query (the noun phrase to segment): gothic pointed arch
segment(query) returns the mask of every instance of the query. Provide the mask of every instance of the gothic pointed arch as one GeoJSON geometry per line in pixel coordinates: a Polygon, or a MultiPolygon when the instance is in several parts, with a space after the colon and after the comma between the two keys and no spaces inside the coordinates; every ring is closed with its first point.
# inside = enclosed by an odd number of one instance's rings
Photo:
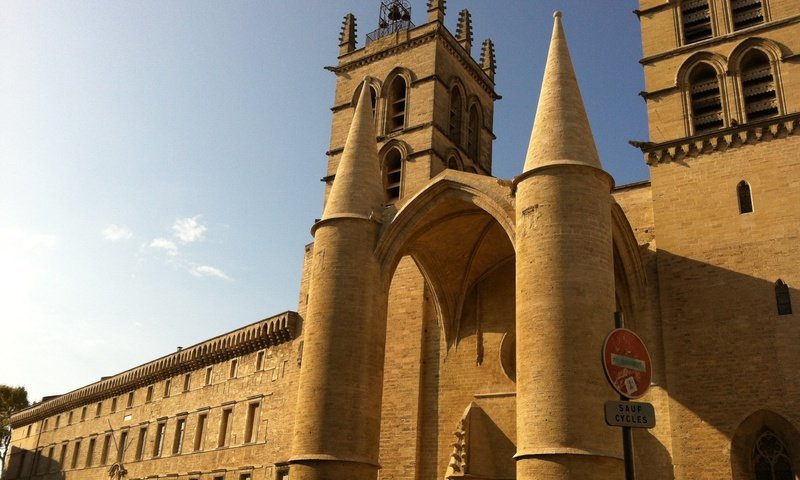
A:
{"type": "Polygon", "coordinates": [[[800,433],[794,425],[781,415],[769,410],[758,410],[743,420],[733,434],[731,442],[731,471],[733,480],[795,480],[800,472],[800,456],[797,452],[800,448],[800,433]]]}
{"type": "Polygon", "coordinates": [[[721,56],[705,52],[700,52],[688,58],[678,70],[676,82],[683,93],[684,105],[684,113],[687,135],[696,135],[711,132],[727,126],[727,106],[725,100],[725,60],[721,56]]]}
{"type": "Polygon", "coordinates": [[[379,159],[381,163],[381,172],[385,196],[384,200],[386,204],[393,204],[401,198],[402,192],[405,162],[408,156],[409,148],[406,143],[398,140],[390,140],[379,152],[379,159]]]}
{"type": "Polygon", "coordinates": [[[474,163],[478,165],[482,165],[480,155],[480,145],[481,131],[483,127],[483,109],[479,100],[475,97],[471,97],[468,104],[467,123],[467,138],[466,147],[467,153],[474,163]]]}
{"type": "Polygon", "coordinates": [[[409,105],[409,98],[410,86],[415,77],[412,71],[401,67],[396,67],[387,76],[383,83],[383,87],[379,97],[385,99],[385,133],[388,134],[404,129],[407,124],[409,105]]]}
{"type": "Polygon", "coordinates": [[[454,148],[449,150],[446,156],[445,166],[449,169],[458,170],[463,171],[464,167],[464,163],[458,150],[454,148]]]}
{"type": "MultiPolygon", "coordinates": [[[[379,110],[378,106],[379,94],[382,88],[381,82],[377,79],[371,77],[367,79],[370,90],[370,97],[373,113],[373,117],[377,118],[379,110]]],[[[353,93],[350,104],[352,108],[355,108],[358,102],[364,83],[360,82],[353,93]]]]}
{"type": "Polygon", "coordinates": [[[785,110],[780,72],[780,65],[782,54],[780,46],[775,41],[754,37],[742,42],[733,50],[729,58],[730,69],[736,80],[735,84],[739,94],[739,116],[742,122],[751,122],[778,115],[783,114],[785,110]]]}
{"type": "Polygon", "coordinates": [[[462,86],[459,81],[455,80],[451,84],[450,88],[449,107],[448,136],[456,146],[461,146],[462,142],[463,121],[465,106],[465,94],[462,86]]]}

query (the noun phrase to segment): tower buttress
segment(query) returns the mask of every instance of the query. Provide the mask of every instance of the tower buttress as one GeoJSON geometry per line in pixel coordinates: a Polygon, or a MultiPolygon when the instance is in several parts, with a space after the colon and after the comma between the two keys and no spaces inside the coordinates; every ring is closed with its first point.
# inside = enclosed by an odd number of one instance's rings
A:
{"type": "Polygon", "coordinates": [[[471,15],[467,9],[463,9],[460,13],[456,31],[456,38],[466,51],[471,54],[473,38],[471,15]]]}
{"type": "Polygon", "coordinates": [[[611,209],[613,180],[601,167],[575,76],[561,22],[561,12],[557,12],[535,121],[523,173],[516,178],[516,316],[517,414],[517,478],[521,480],[548,479],[552,480],[621,479],[623,470],[618,432],[605,424],[597,409],[606,400],[612,399],[612,391],[606,384],[598,354],[605,336],[613,327],[615,304],[611,209]],[[556,418],[541,406],[558,403],[560,413],[556,418]]]}
{"type": "Polygon", "coordinates": [[[380,274],[380,266],[373,252],[377,239],[383,199],[373,118],[368,84],[364,81],[336,176],[322,219],[311,228],[315,238],[307,312],[304,330],[303,364],[300,373],[293,441],[290,461],[292,478],[303,480],[336,479],[373,480],[377,477],[381,403],[386,326],[386,296],[380,274]]]}
{"type": "Polygon", "coordinates": [[[491,39],[486,38],[482,45],[480,60],[481,67],[490,79],[494,80],[496,72],[496,65],[494,45],[491,39]]]}
{"type": "Polygon", "coordinates": [[[340,56],[354,51],[356,47],[356,18],[352,13],[348,13],[344,18],[339,39],[339,54],[340,56]]]}

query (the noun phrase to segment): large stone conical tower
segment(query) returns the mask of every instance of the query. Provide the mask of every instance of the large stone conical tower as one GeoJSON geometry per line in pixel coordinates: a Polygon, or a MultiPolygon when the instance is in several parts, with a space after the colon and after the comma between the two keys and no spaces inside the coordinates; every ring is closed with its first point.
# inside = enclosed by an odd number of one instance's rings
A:
{"type": "Polygon", "coordinates": [[[517,475],[520,480],[620,479],[623,471],[618,433],[605,425],[598,411],[612,393],[606,384],[599,358],[599,351],[604,337],[612,327],[615,305],[610,188],[614,185],[611,177],[602,170],[584,109],[561,23],[561,14],[557,11],[535,122],[523,173],[516,180],[516,265],[517,475]]]}

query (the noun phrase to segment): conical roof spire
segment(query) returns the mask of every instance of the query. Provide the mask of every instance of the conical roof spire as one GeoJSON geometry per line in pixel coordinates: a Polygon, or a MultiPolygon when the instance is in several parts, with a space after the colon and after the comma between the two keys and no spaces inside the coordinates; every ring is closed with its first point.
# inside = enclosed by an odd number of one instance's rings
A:
{"type": "Polygon", "coordinates": [[[554,164],[582,164],[602,168],[587,117],[569,52],[561,21],[561,11],[554,13],[554,26],[533,129],[524,167],[524,173],[540,166],[554,164]]]}
{"type": "Polygon", "coordinates": [[[372,211],[381,208],[384,200],[380,169],[377,152],[377,143],[373,118],[369,83],[365,78],[345,145],[327,201],[322,217],[323,220],[338,216],[355,216],[368,218],[372,211]]]}

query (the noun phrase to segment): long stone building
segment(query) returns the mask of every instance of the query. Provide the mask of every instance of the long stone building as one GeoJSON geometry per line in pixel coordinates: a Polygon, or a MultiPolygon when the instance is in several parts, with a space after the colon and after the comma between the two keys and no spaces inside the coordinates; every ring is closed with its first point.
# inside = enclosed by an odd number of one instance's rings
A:
{"type": "Polygon", "coordinates": [[[615,314],[649,346],[652,380],[641,400],[655,406],[655,427],[632,429],[637,478],[652,480],[795,480],[800,472],[800,326],[792,305],[800,278],[800,4],[797,0],[639,0],[649,139],[638,144],[650,169],[650,181],[616,187],[598,157],[571,62],[561,17],[557,12],[530,146],[515,179],[492,177],[493,105],[497,99],[493,42],[474,45],[469,11],[460,12],[455,35],[444,26],[445,0],[428,0],[427,22],[415,26],[406,0],[383,0],[378,28],[357,46],[355,17],[346,15],[341,32],[332,123],[323,214],[313,226],[314,244],[307,246],[297,312],[282,313],[40,403],[14,415],[11,450],[3,476],[9,480],[146,479],[202,480],[365,479],[625,479],[622,431],[605,423],[604,402],[620,398],[608,384],[599,358],[606,336],[615,326],[615,314]]]}

